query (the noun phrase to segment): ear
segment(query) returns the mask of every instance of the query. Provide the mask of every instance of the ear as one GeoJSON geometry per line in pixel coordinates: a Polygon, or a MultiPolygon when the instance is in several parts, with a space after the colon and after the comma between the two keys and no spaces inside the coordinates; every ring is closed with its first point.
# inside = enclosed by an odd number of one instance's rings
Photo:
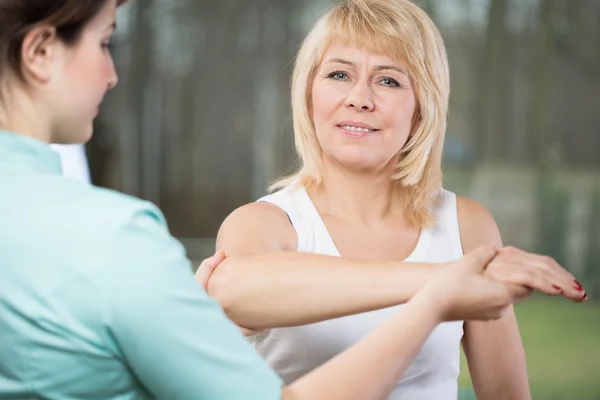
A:
{"type": "Polygon", "coordinates": [[[37,27],[28,32],[23,41],[21,51],[21,64],[24,77],[43,83],[48,81],[51,77],[52,71],[52,65],[56,58],[60,42],[56,34],[56,29],[48,25],[37,27]]]}

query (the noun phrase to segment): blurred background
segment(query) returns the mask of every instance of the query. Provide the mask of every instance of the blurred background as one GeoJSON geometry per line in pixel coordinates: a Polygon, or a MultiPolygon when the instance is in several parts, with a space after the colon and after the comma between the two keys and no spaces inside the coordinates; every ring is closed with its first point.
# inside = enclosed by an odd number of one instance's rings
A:
{"type": "MultiPolygon", "coordinates": [[[[559,299],[537,297],[517,306],[534,399],[600,400],[600,172],[600,0],[422,0],[417,2],[432,16],[445,38],[451,66],[452,86],[449,121],[445,147],[445,187],[481,202],[493,212],[506,244],[551,255],[578,276],[590,294],[590,302],[578,306],[559,299]]],[[[109,94],[97,123],[95,136],[86,147],[93,183],[152,201],[163,210],[173,234],[182,240],[195,264],[214,251],[214,237],[223,219],[234,209],[265,194],[270,181],[291,170],[295,163],[289,103],[289,81],[294,56],[310,27],[331,4],[330,0],[138,0],[121,9],[114,54],[121,84],[109,94]]],[[[464,398],[472,397],[466,363],[460,380],[464,398]]]]}

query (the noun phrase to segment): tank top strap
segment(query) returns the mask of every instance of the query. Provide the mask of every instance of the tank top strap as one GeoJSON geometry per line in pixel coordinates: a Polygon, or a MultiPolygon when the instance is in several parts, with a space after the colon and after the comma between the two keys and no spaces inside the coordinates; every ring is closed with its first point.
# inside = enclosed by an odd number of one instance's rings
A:
{"type": "Polygon", "coordinates": [[[340,255],[322,219],[303,185],[299,184],[295,184],[272,194],[265,196],[258,200],[270,203],[279,207],[286,212],[290,220],[296,231],[298,238],[298,251],[308,252],[336,256],[340,255]]]}
{"type": "Polygon", "coordinates": [[[436,220],[437,229],[443,230],[449,241],[455,259],[462,258],[463,254],[459,226],[456,194],[443,188],[434,208],[434,213],[436,220]]]}
{"type": "Polygon", "coordinates": [[[310,251],[310,244],[312,241],[312,230],[310,227],[310,221],[306,217],[306,205],[302,200],[302,196],[303,186],[298,184],[283,189],[260,198],[256,202],[264,202],[275,205],[284,211],[288,217],[297,234],[298,244],[297,251],[304,252],[310,251]]]}

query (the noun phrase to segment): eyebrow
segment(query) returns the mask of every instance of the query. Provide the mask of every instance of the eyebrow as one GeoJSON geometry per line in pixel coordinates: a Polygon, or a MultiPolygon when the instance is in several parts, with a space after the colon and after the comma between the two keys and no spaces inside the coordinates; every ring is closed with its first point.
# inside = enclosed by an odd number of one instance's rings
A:
{"type": "MultiPolygon", "coordinates": [[[[402,68],[397,66],[391,65],[379,65],[375,67],[375,71],[393,70],[402,74],[408,76],[408,73],[402,68]]],[[[338,58],[335,58],[327,60],[327,63],[337,63],[347,65],[351,67],[356,67],[355,63],[354,63],[350,61],[338,58]]]]}
{"type": "Polygon", "coordinates": [[[375,68],[375,71],[379,71],[390,70],[396,71],[407,76],[408,76],[408,74],[404,69],[397,66],[393,66],[381,65],[375,68]]]}
{"type": "Polygon", "coordinates": [[[327,63],[338,63],[346,65],[353,67],[355,67],[355,65],[353,62],[338,58],[328,59],[327,63]]]}

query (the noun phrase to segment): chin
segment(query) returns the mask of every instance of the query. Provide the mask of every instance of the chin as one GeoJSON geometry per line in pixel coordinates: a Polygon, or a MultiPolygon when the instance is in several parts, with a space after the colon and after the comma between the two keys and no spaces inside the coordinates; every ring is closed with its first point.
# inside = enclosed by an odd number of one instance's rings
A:
{"type": "Polygon", "coordinates": [[[382,169],[386,165],[386,161],[365,158],[363,154],[363,156],[348,157],[349,156],[337,158],[337,163],[341,165],[345,168],[351,171],[360,172],[377,171],[382,169]]]}
{"type": "Polygon", "coordinates": [[[55,129],[54,132],[53,143],[62,144],[80,144],[89,141],[92,136],[93,130],[93,126],[92,121],[86,123],[72,124],[64,124],[55,129]]]}
{"type": "Polygon", "coordinates": [[[374,168],[386,162],[381,159],[381,155],[373,154],[375,152],[371,152],[364,148],[351,148],[340,152],[334,156],[340,164],[345,165],[358,167],[365,168],[374,168]]]}
{"type": "Polygon", "coordinates": [[[80,138],[79,143],[85,143],[89,141],[92,138],[93,134],[93,126],[90,126],[85,132],[85,134],[80,138]]]}
{"type": "Polygon", "coordinates": [[[73,129],[73,132],[78,132],[70,138],[73,140],[70,142],[75,143],[84,143],[88,142],[91,138],[93,134],[93,124],[94,123],[90,122],[86,125],[78,129],[73,129]]]}
{"type": "Polygon", "coordinates": [[[350,171],[363,172],[370,172],[381,171],[393,161],[395,155],[385,150],[380,146],[340,146],[336,148],[323,148],[323,157],[333,164],[336,164],[350,171]]]}

